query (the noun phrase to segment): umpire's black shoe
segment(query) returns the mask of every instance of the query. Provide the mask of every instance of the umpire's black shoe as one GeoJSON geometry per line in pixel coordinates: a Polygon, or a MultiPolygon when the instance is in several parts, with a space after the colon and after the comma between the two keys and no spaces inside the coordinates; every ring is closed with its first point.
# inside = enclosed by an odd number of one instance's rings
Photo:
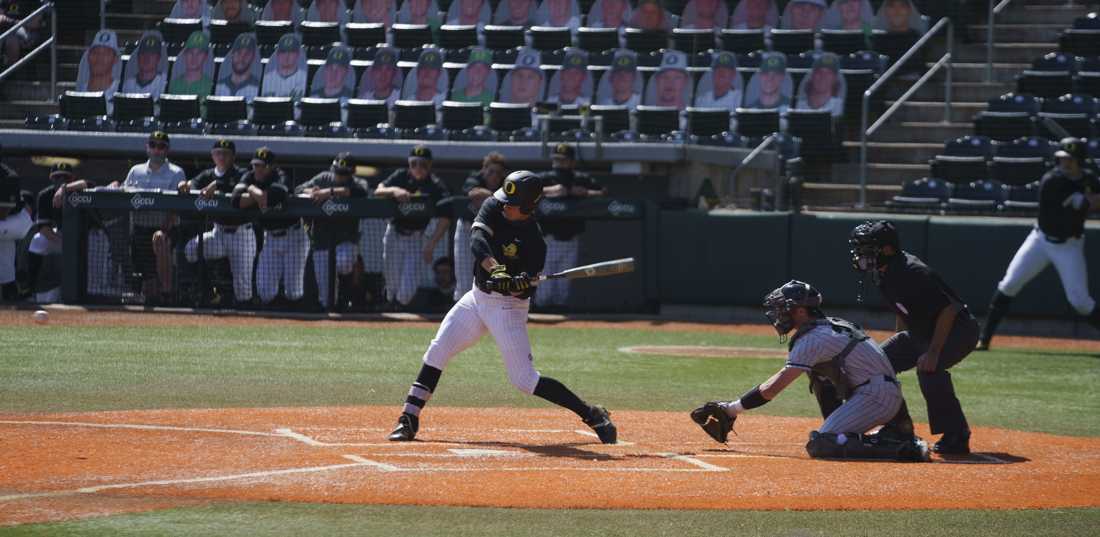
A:
{"type": "Polygon", "coordinates": [[[593,429],[603,444],[615,444],[617,441],[617,428],[610,419],[610,414],[604,407],[596,405],[590,408],[589,418],[584,420],[584,423],[593,429]]]}
{"type": "Polygon", "coordinates": [[[969,443],[970,435],[970,431],[966,430],[960,433],[945,433],[940,440],[936,442],[932,448],[932,451],[941,455],[966,455],[970,453],[969,443]]]}
{"type": "Polygon", "coordinates": [[[414,439],[418,429],[418,417],[407,413],[402,413],[398,420],[398,424],[392,432],[386,437],[391,441],[410,441],[414,439]]]}

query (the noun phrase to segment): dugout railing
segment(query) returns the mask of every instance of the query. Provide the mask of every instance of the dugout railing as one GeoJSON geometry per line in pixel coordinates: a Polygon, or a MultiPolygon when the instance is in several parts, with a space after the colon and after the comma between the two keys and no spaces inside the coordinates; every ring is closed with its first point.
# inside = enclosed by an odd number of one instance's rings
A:
{"type": "MultiPolygon", "coordinates": [[[[403,204],[387,199],[334,199],[318,204],[305,197],[291,197],[284,205],[264,211],[234,209],[227,194],[206,198],[193,194],[99,189],[70,193],[65,200],[61,265],[62,299],[69,304],[123,304],[316,312],[445,311],[451,303],[446,293],[434,292],[433,262],[454,256],[455,230],[460,220],[473,221],[468,198],[452,197],[435,204],[415,198],[403,204]],[[396,217],[431,217],[428,234],[445,216],[451,223],[427,263],[406,259],[411,255],[423,256],[423,251],[395,250],[383,254],[387,224],[396,217]],[[308,234],[338,220],[355,222],[359,235],[352,247],[317,245],[308,234]],[[412,300],[387,301],[387,284],[412,278],[417,289],[412,300]],[[277,220],[296,222],[284,234],[272,240],[259,228],[277,220]],[[256,247],[248,270],[240,270],[242,250],[249,241],[238,238],[252,233],[256,247]],[[169,290],[153,301],[147,291],[160,288],[162,264],[167,262],[169,290]],[[161,265],[151,237],[158,229],[168,241],[161,265]],[[216,227],[233,229],[234,238],[213,244],[210,238],[216,227]],[[301,296],[297,298],[294,281],[302,270],[301,296]],[[386,258],[403,268],[387,271],[386,258]],[[262,263],[265,248],[279,248],[262,263]],[[348,269],[348,250],[353,251],[350,274],[341,274],[348,269]],[[206,240],[194,240],[205,233],[206,240]]],[[[659,212],[653,202],[607,198],[579,200],[544,199],[538,210],[542,220],[584,220],[587,229],[580,235],[577,265],[624,257],[637,258],[636,272],[611,278],[571,281],[567,300],[561,305],[537,304],[533,311],[590,312],[648,312],[656,309],[657,282],[656,243],[659,212]]],[[[473,279],[454,268],[455,278],[473,279]]]]}

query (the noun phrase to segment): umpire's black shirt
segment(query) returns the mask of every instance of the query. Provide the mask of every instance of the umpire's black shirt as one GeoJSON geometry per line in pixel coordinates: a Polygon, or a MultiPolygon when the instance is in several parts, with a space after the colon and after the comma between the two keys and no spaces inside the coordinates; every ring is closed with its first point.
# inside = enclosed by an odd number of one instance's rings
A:
{"type": "Polygon", "coordinates": [[[1055,168],[1045,174],[1041,181],[1039,195],[1040,209],[1038,219],[1038,227],[1048,238],[1059,241],[1082,236],[1084,232],[1084,224],[1089,208],[1088,202],[1079,210],[1063,205],[1066,199],[1075,193],[1081,193],[1087,195],[1100,192],[1100,184],[1095,173],[1090,169],[1082,169],[1082,177],[1078,180],[1071,179],[1059,168],[1055,168]]]}
{"type": "MultiPolygon", "coordinates": [[[[490,256],[505,265],[509,274],[518,275],[525,272],[530,276],[534,276],[543,270],[546,257],[546,246],[541,229],[535,217],[517,222],[507,220],[503,214],[503,203],[495,198],[489,197],[482,205],[472,227],[472,251],[475,259],[474,272],[476,286],[485,290],[489,274],[482,266],[482,261],[490,256]]],[[[529,298],[536,292],[533,286],[518,297],[529,298]]]]}
{"type": "Polygon", "coordinates": [[[906,252],[901,252],[891,258],[879,279],[879,288],[887,304],[903,319],[911,334],[926,341],[931,341],[938,316],[944,308],[954,303],[963,304],[957,295],[937,273],[915,256],[906,252]]]}
{"type": "MultiPolygon", "coordinates": [[[[286,176],[281,168],[274,168],[265,181],[258,181],[253,171],[246,172],[239,183],[234,189],[232,196],[232,204],[234,208],[240,208],[241,197],[247,190],[249,186],[255,186],[267,193],[267,210],[262,212],[269,213],[273,211],[283,211],[289,196],[286,176]]],[[[300,218],[271,218],[257,219],[256,224],[261,229],[278,234],[284,234],[288,228],[300,224],[300,218]]],[[[260,211],[256,204],[247,211],[260,211]]]]}
{"type": "MultiPolygon", "coordinates": [[[[240,181],[246,170],[236,166],[230,166],[223,175],[218,175],[215,168],[210,168],[201,172],[189,181],[189,185],[193,193],[206,187],[213,182],[216,183],[215,191],[219,194],[232,194],[236,186],[240,181]]],[[[248,219],[237,216],[230,216],[220,215],[214,218],[215,223],[225,226],[234,227],[247,223],[248,219]]]]}
{"type": "MultiPolygon", "coordinates": [[[[414,200],[427,202],[432,210],[439,201],[450,195],[449,189],[437,176],[431,174],[423,180],[416,180],[406,168],[394,172],[381,184],[386,187],[399,187],[408,191],[414,200]]],[[[432,218],[420,217],[398,216],[392,221],[399,232],[406,233],[423,231],[428,225],[432,218]]]]}
{"type": "MultiPolygon", "coordinates": [[[[566,197],[553,199],[570,199],[568,192],[572,187],[579,186],[591,190],[598,190],[602,188],[589,174],[569,169],[555,169],[540,174],[544,187],[561,184],[567,191],[566,197]]],[[[581,219],[561,218],[546,218],[541,225],[544,233],[558,240],[569,240],[584,232],[586,228],[585,221],[581,219]]]]}

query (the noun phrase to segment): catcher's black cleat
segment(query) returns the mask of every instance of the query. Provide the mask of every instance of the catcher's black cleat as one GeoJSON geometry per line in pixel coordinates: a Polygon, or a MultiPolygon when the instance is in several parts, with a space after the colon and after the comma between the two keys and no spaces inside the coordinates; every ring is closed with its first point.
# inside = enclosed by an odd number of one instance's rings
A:
{"type": "Polygon", "coordinates": [[[610,414],[603,406],[591,406],[589,418],[584,420],[584,423],[594,430],[601,442],[605,444],[613,444],[617,443],[617,428],[610,419],[610,414]]]}
{"type": "Polygon", "coordinates": [[[398,424],[392,432],[386,437],[391,441],[410,441],[414,439],[418,429],[418,417],[407,413],[402,413],[398,420],[398,424]]]}
{"type": "Polygon", "coordinates": [[[946,433],[933,445],[932,451],[941,455],[966,455],[970,453],[969,443],[970,437],[970,431],[966,430],[961,433],[946,433]]]}

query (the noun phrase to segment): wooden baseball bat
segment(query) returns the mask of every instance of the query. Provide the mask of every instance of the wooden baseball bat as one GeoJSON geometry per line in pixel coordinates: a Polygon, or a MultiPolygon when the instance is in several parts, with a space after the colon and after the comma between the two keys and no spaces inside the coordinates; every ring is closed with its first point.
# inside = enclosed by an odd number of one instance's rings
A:
{"type": "Polygon", "coordinates": [[[585,265],[569,269],[549,275],[544,274],[531,278],[531,284],[536,285],[546,280],[555,279],[570,279],[587,278],[607,276],[632,272],[634,269],[634,258],[631,257],[585,265]]]}

